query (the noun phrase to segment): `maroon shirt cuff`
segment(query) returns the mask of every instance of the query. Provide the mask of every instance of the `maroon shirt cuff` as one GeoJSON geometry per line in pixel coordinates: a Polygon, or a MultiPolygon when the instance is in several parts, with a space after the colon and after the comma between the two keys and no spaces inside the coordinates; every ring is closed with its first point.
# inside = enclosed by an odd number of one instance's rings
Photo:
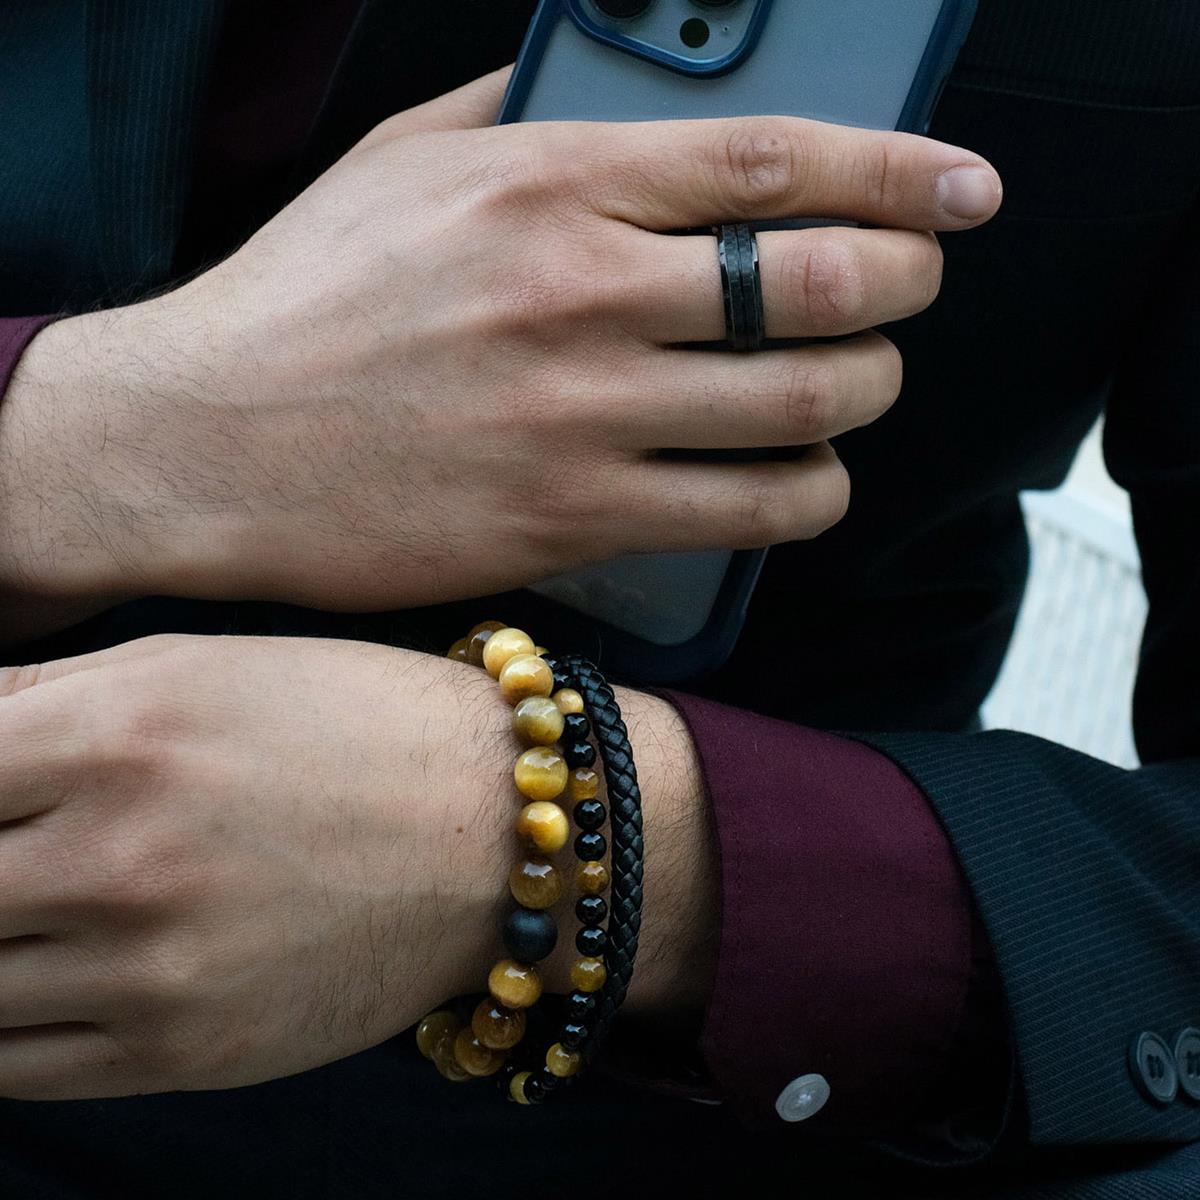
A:
{"type": "Polygon", "coordinates": [[[1,401],[20,357],[34,336],[43,328],[57,318],[53,316],[42,316],[10,318],[0,317],[0,399],[1,401]]]}
{"type": "Polygon", "coordinates": [[[965,1018],[972,967],[972,902],[951,847],[924,795],[890,759],[860,743],[672,691],[659,693],[677,706],[695,740],[713,808],[720,856],[721,927],[715,984],[700,1040],[700,1051],[720,1096],[749,1128],[785,1128],[775,1104],[793,1080],[818,1073],[829,1083],[829,1100],[811,1119],[813,1127],[859,1135],[905,1126],[922,1116],[922,1103],[947,1067],[951,1046],[965,1018]]]}

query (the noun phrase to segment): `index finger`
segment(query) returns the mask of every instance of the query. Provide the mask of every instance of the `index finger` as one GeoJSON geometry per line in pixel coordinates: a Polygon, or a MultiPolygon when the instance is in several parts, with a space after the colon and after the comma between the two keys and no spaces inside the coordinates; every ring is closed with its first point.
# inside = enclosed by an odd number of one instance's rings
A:
{"type": "Polygon", "coordinates": [[[571,124],[572,148],[562,161],[585,200],[602,213],[658,232],[726,222],[797,218],[843,218],[880,226],[921,230],[956,230],[978,225],[992,216],[1003,198],[1000,177],[985,159],[970,151],[916,135],[853,128],[799,118],[770,116],[733,119],[571,124]]]}

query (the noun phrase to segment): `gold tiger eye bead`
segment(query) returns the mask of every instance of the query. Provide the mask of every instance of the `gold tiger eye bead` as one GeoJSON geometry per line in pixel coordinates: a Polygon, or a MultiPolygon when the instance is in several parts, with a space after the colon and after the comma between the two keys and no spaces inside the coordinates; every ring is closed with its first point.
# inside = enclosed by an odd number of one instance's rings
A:
{"type": "Polygon", "coordinates": [[[520,1105],[529,1105],[524,1093],[524,1085],[532,1072],[526,1071],[521,1071],[514,1074],[509,1084],[509,1092],[510,1098],[520,1105]]]}
{"type": "Polygon", "coordinates": [[[566,1078],[574,1075],[580,1070],[582,1063],[582,1056],[577,1052],[569,1051],[560,1043],[556,1043],[547,1050],[546,1057],[546,1065],[551,1074],[559,1078],[566,1078]]]}
{"type": "Polygon", "coordinates": [[[552,700],[545,696],[532,696],[518,702],[513,713],[513,728],[518,738],[527,745],[542,745],[549,746],[559,741],[564,731],[564,716],[552,700]]]}
{"type": "Polygon", "coordinates": [[[431,1059],[437,1042],[444,1037],[456,1036],[461,1026],[455,1014],[447,1010],[438,1010],[426,1016],[417,1026],[416,1039],[420,1053],[427,1059],[431,1059]]]}
{"type": "Polygon", "coordinates": [[[460,1030],[454,1042],[454,1053],[459,1066],[470,1075],[474,1077],[486,1077],[498,1071],[505,1061],[506,1056],[504,1052],[495,1050],[483,1044],[476,1036],[471,1027],[460,1030]]]}
{"type": "Polygon", "coordinates": [[[604,985],[607,975],[605,965],[601,959],[590,957],[581,957],[572,964],[570,971],[570,977],[573,987],[580,991],[587,992],[594,992],[598,990],[604,985]]]}
{"type": "Polygon", "coordinates": [[[526,839],[532,848],[544,854],[553,854],[561,850],[568,840],[570,828],[566,813],[556,804],[549,801],[537,801],[527,805],[521,810],[516,823],[516,831],[519,836],[526,839]]]}
{"type": "Polygon", "coordinates": [[[562,756],[549,747],[535,746],[520,755],[514,769],[514,781],[519,792],[530,800],[555,800],[564,790],[567,782],[568,768],[562,756]]]}
{"type": "Polygon", "coordinates": [[[553,674],[548,664],[542,659],[532,654],[514,656],[508,660],[500,671],[498,680],[503,698],[510,704],[515,705],[525,698],[535,696],[549,697],[554,685],[553,674]]]}
{"type": "Polygon", "coordinates": [[[526,1014],[520,1010],[511,1010],[496,1004],[490,997],[480,1001],[473,1014],[471,1027],[477,1039],[485,1046],[495,1050],[508,1050],[519,1044],[526,1031],[526,1014]]]}
{"type": "Polygon", "coordinates": [[[498,679],[500,672],[508,661],[518,655],[532,655],[534,644],[531,638],[521,630],[509,626],[492,632],[483,646],[482,657],[483,665],[492,678],[498,679]]]}
{"type": "Polygon", "coordinates": [[[488,986],[491,997],[499,1004],[510,1009],[525,1009],[536,1003],[542,992],[542,984],[535,968],[506,959],[497,963],[489,973],[488,986]]]}
{"type": "Polygon", "coordinates": [[[509,874],[509,886],[514,899],[525,908],[544,909],[552,907],[561,897],[564,886],[561,874],[551,862],[537,857],[530,857],[516,863],[509,874]]]}
{"type": "Polygon", "coordinates": [[[570,799],[574,802],[580,802],[593,799],[597,796],[599,788],[599,774],[594,770],[587,767],[581,767],[571,771],[568,778],[568,792],[570,799]]]}
{"type": "Polygon", "coordinates": [[[609,874],[607,869],[602,863],[595,861],[582,863],[577,872],[576,881],[580,891],[589,895],[594,895],[602,892],[609,886],[609,874]]]}
{"type": "Polygon", "coordinates": [[[468,638],[461,638],[453,643],[448,652],[447,657],[452,660],[465,663],[468,662],[468,638]]]}
{"type": "Polygon", "coordinates": [[[459,1083],[469,1081],[472,1077],[458,1062],[455,1051],[456,1041],[456,1035],[445,1035],[438,1040],[433,1049],[431,1057],[436,1068],[443,1077],[452,1082],[459,1083]]]}
{"type": "Polygon", "coordinates": [[[467,636],[467,661],[472,665],[483,667],[483,650],[486,643],[494,633],[507,627],[500,621],[485,621],[473,627],[467,636]]]}
{"type": "Polygon", "coordinates": [[[539,657],[543,657],[548,654],[547,648],[539,645],[535,645],[533,653],[539,657]]]}
{"type": "Polygon", "coordinates": [[[563,714],[584,713],[584,704],[582,696],[575,688],[563,688],[555,692],[552,697],[556,705],[563,714]]]}

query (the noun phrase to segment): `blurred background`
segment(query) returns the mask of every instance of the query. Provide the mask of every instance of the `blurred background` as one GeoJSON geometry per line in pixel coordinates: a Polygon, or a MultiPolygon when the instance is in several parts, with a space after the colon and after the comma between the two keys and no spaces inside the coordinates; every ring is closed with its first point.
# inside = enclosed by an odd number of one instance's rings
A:
{"type": "Polygon", "coordinates": [[[999,679],[983,710],[985,727],[1019,730],[1037,734],[1124,767],[1138,764],[1130,726],[1131,697],[1141,632],[1146,610],[1127,496],[1107,475],[1100,450],[1101,426],[1097,426],[1084,444],[1066,483],[1055,492],[1027,492],[1022,499],[1032,546],[1031,575],[1013,644],[999,679]]]}

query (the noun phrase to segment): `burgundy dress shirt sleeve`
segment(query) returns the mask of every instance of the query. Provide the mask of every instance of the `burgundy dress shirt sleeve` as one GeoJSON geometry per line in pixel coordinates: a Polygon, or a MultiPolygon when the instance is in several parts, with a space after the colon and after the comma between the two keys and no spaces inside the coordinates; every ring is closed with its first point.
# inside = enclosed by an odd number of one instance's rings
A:
{"type": "Polygon", "coordinates": [[[40,330],[57,318],[53,316],[45,315],[29,317],[0,317],[0,402],[2,400],[18,361],[28,344],[40,330]]]}
{"type": "Polygon", "coordinates": [[[720,929],[714,990],[705,1014],[698,1047],[708,1086],[659,1073],[642,1081],[665,1092],[722,1100],[748,1128],[778,1129],[812,1111],[812,1127],[864,1135],[922,1121],[948,1099],[931,1093],[954,1072],[952,1060],[968,1018],[968,996],[980,956],[988,953],[953,850],[923,793],[889,758],[857,742],[672,691],[658,692],[679,709],[695,741],[714,815],[719,855],[720,929]],[[827,1086],[808,1087],[793,1082],[818,1074],[827,1086]]]}

